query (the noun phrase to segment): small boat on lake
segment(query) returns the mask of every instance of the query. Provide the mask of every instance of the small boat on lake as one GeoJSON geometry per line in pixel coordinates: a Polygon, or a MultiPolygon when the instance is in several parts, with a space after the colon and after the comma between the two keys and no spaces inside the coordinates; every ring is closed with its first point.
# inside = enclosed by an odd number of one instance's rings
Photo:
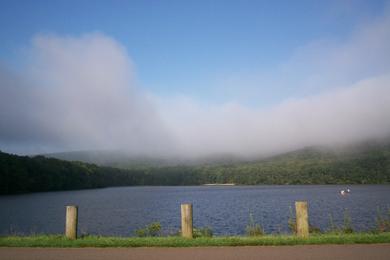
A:
{"type": "Polygon", "coordinates": [[[344,196],[350,193],[352,191],[348,188],[345,190],[341,190],[340,193],[343,197],[344,196]]]}

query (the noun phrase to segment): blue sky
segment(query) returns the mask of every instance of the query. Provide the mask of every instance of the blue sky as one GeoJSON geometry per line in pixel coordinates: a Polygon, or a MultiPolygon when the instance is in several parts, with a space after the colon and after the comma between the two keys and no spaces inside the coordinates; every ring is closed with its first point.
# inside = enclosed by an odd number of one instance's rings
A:
{"type": "MultiPolygon", "coordinates": [[[[209,103],[240,99],[234,91],[231,95],[221,88],[221,81],[228,77],[241,77],[242,74],[268,70],[289,59],[297,49],[313,41],[322,40],[341,41],[363,23],[383,14],[386,1],[343,1],[334,1],[104,1],[1,1],[0,6],[0,59],[3,63],[18,64],[23,57],[19,51],[29,45],[32,38],[39,33],[78,36],[84,33],[100,32],[112,37],[125,46],[136,67],[138,80],[143,88],[161,96],[182,95],[191,96],[209,103]]],[[[267,99],[254,100],[244,96],[241,101],[259,106],[282,101],[285,97],[283,89],[267,95],[267,99]]],[[[290,92],[289,95],[299,96],[301,93],[290,92]]]]}
{"type": "Polygon", "coordinates": [[[2,0],[0,6],[0,150],[24,154],[93,149],[122,149],[141,154],[197,156],[226,153],[248,156],[262,156],[313,145],[337,145],[390,136],[390,17],[390,2],[377,0],[293,1],[36,1],[12,1],[2,0]]]}

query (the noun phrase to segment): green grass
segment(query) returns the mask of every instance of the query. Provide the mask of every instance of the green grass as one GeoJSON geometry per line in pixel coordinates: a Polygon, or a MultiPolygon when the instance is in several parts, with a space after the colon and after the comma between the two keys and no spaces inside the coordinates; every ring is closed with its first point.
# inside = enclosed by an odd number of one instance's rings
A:
{"type": "Polygon", "coordinates": [[[3,247],[189,247],[212,246],[248,246],[271,245],[293,245],[316,244],[360,244],[383,243],[390,243],[390,232],[376,234],[370,233],[338,234],[325,234],[313,235],[306,239],[299,238],[292,235],[270,235],[254,237],[243,237],[239,236],[206,238],[204,237],[193,239],[186,239],[179,237],[146,237],[142,238],[134,237],[113,237],[89,236],[75,240],[67,240],[64,236],[56,235],[17,236],[0,237],[0,246],[3,247]]]}

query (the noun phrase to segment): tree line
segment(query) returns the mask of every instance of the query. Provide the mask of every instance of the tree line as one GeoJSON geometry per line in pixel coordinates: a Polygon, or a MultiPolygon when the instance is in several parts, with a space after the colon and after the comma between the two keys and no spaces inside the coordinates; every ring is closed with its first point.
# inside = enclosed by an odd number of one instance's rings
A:
{"type": "Polygon", "coordinates": [[[83,189],[98,188],[114,186],[151,185],[200,185],[210,183],[234,183],[240,185],[280,184],[390,184],[390,148],[383,148],[362,153],[342,155],[336,155],[332,153],[324,153],[311,150],[274,157],[269,159],[251,162],[212,165],[158,167],[154,166],[123,169],[99,166],[81,162],[72,162],[38,156],[32,157],[14,155],[0,152],[0,194],[11,194],[31,192],[83,189]]]}

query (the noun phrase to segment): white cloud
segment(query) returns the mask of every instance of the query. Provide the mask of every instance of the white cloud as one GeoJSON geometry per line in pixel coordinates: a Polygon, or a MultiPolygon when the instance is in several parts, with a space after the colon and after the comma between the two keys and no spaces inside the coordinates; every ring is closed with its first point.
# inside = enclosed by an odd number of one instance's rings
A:
{"type": "Polygon", "coordinates": [[[89,34],[78,37],[69,37],[41,35],[34,38],[26,69],[14,75],[5,69],[0,69],[0,144],[3,149],[19,152],[47,152],[57,150],[94,149],[126,149],[137,153],[159,155],[201,156],[213,153],[236,154],[247,156],[260,156],[313,145],[338,145],[374,138],[388,137],[390,133],[390,51],[390,20],[386,16],[372,23],[363,26],[343,42],[328,44],[321,43],[311,44],[298,51],[286,62],[264,77],[250,76],[245,80],[241,80],[240,91],[260,101],[279,92],[286,91],[284,101],[268,107],[248,107],[237,101],[220,104],[205,104],[190,97],[174,97],[162,98],[146,94],[136,86],[133,65],[124,47],[111,38],[100,34],[89,34]],[[259,91],[255,86],[265,86],[259,91]]]}
{"type": "Polygon", "coordinates": [[[244,156],[263,155],[290,150],[312,145],[336,145],[352,143],[372,138],[380,138],[387,137],[390,133],[390,76],[387,75],[362,81],[356,84],[321,95],[289,101],[268,109],[252,109],[233,103],[217,106],[199,105],[194,101],[183,98],[161,101],[161,107],[165,109],[164,117],[182,145],[190,153],[198,154],[211,153],[237,153],[244,156]]]}
{"type": "Polygon", "coordinates": [[[6,79],[7,74],[1,78],[2,83],[2,92],[0,108],[4,113],[1,118],[0,139],[4,143],[14,143],[25,142],[26,146],[41,147],[46,149],[127,149],[132,151],[152,153],[157,152],[163,147],[169,147],[170,137],[166,131],[155,110],[147,101],[143,94],[135,88],[132,64],[124,48],[111,38],[100,34],[88,34],[78,38],[41,35],[34,38],[27,69],[19,74],[17,80],[13,80],[13,84],[3,83],[6,79]]]}
{"type": "Polygon", "coordinates": [[[244,155],[266,154],[289,150],[311,145],[333,145],[359,141],[371,138],[380,138],[390,135],[390,98],[390,13],[387,9],[384,16],[365,24],[361,24],[350,36],[341,41],[317,40],[295,51],[289,59],[275,68],[260,72],[241,73],[226,77],[221,83],[219,92],[230,92],[231,99],[237,101],[219,105],[208,105],[188,97],[183,97],[161,100],[164,118],[175,132],[182,145],[189,151],[200,153],[208,152],[227,153],[232,152],[244,155]],[[250,100],[252,104],[258,104],[259,108],[246,106],[236,100],[250,100]],[[284,98],[283,102],[275,103],[275,97],[284,98]],[[268,106],[261,106],[264,102],[268,106]]]}

